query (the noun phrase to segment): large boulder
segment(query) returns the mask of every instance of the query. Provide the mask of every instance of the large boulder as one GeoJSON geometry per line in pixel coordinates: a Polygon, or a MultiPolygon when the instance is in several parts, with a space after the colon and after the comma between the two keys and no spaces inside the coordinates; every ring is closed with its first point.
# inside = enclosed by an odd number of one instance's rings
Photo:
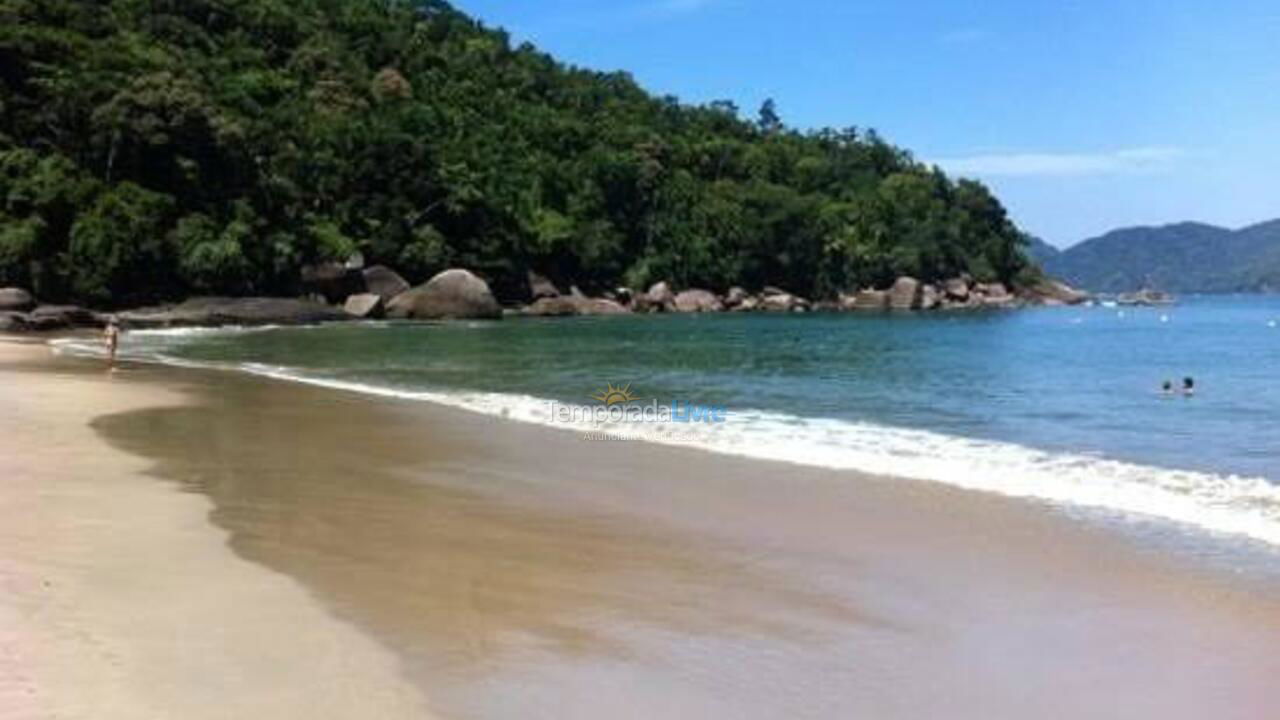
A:
{"type": "Polygon", "coordinates": [[[376,319],[382,317],[385,311],[385,304],[381,296],[371,293],[364,293],[348,297],[344,305],[344,311],[353,317],[361,319],[376,319]]]}
{"type": "Polygon", "coordinates": [[[523,314],[539,317],[550,317],[629,314],[630,310],[614,300],[603,298],[593,298],[573,296],[540,298],[525,309],[523,314]]]}
{"type": "Polygon", "coordinates": [[[101,327],[105,325],[105,320],[97,314],[82,307],[70,305],[40,305],[27,315],[26,320],[31,330],[55,330],[67,328],[86,328],[101,327]]]}
{"type": "Polygon", "coordinates": [[[872,289],[863,289],[854,296],[853,309],[861,311],[881,311],[887,309],[889,304],[888,292],[872,289]]]}
{"type": "Polygon", "coordinates": [[[730,288],[725,298],[724,303],[727,308],[733,309],[743,304],[750,296],[748,292],[742,287],[735,286],[730,288]]]}
{"type": "Polygon", "coordinates": [[[0,312],[0,332],[12,333],[25,331],[29,329],[25,314],[17,312],[0,312]]]}
{"type": "Polygon", "coordinates": [[[764,293],[760,299],[759,308],[766,312],[804,312],[809,310],[811,306],[808,300],[775,288],[766,287],[764,293]]]}
{"type": "Polygon", "coordinates": [[[759,301],[759,309],[765,312],[803,312],[810,309],[811,303],[806,299],[788,292],[780,288],[772,286],[764,286],[759,301]]]}
{"type": "Polygon", "coordinates": [[[682,313],[711,313],[723,311],[724,305],[716,295],[706,290],[696,289],[689,289],[676,295],[673,302],[675,311],[682,313]]]}
{"type": "Polygon", "coordinates": [[[921,293],[919,307],[923,310],[932,310],[939,306],[942,298],[936,286],[930,284],[926,284],[921,288],[921,293]]]}
{"type": "Polygon", "coordinates": [[[0,288],[0,312],[25,312],[33,309],[36,305],[35,298],[27,291],[23,289],[14,287],[8,288],[0,288]]]}
{"type": "Polygon", "coordinates": [[[604,298],[587,298],[584,302],[580,301],[579,305],[581,309],[580,314],[589,315],[617,315],[630,314],[631,311],[625,306],[615,300],[604,298]]]}
{"type": "Polygon", "coordinates": [[[554,297],[543,297],[536,300],[522,311],[526,315],[540,317],[561,317],[578,315],[580,302],[576,298],[561,296],[554,297]]]}
{"type": "Polygon", "coordinates": [[[535,301],[544,298],[556,298],[561,296],[561,293],[551,280],[531,270],[527,272],[527,277],[530,294],[530,298],[535,301]]]}
{"type": "Polygon", "coordinates": [[[942,290],[946,299],[954,302],[963,303],[967,302],[970,297],[970,282],[965,278],[958,277],[946,280],[943,284],[942,290]]]}
{"type": "Polygon", "coordinates": [[[913,278],[904,276],[898,278],[888,292],[888,304],[891,309],[900,310],[919,309],[921,300],[922,286],[920,282],[913,278]]]}
{"type": "Polygon", "coordinates": [[[376,265],[362,271],[364,288],[364,292],[379,296],[385,303],[389,302],[397,296],[411,289],[411,285],[401,276],[393,270],[384,266],[376,265]]]}
{"type": "Polygon", "coordinates": [[[467,270],[451,269],[438,274],[426,283],[397,296],[388,305],[388,317],[410,319],[497,319],[503,316],[502,310],[486,282],[467,270]]]}
{"type": "Polygon", "coordinates": [[[1017,300],[1008,290],[1004,284],[997,282],[974,285],[973,293],[981,305],[988,307],[1007,307],[1016,304],[1017,300]]]}
{"type": "Polygon", "coordinates": [[[632,304],[632,309],[637,312],[666,312],[674,309],[674,301],[675,295],[668,283],[664,282],[654,283],[647,291],[638,293],[634,298],[632,304]]]}
{"type": "Polygon", "coordinates": [[[658,282],[651,286],[637,302],[637,309],[642,309],[651,312],[664,312],[674,309],[675,295],[667,282],[658,282]]]}
{"type": "Polygon", "coordinates": [[[1003,283],[997,282],[992,283],[979,283],[974,288],[974,292],[985,297],[1003,297],[1009,294],[1007,287],[1003,283]]]}
{"type": "Polygon", "coordinates": [[[323,297],[329,303],[342,304],[348,296],[365,292],[366,288],[362,271],[345,263],[329,262],[303,266],[301,273],[302,290],[307,294],[323,297]]]}
{"type": "Polygon", "coordinates": [[[228,325],[252,326],[273,325],[303,325],[352,319],[343,310],[312,301],[288,298],[245,298],[202,297],[190,299],[179,304],[138,309],[119,313],[116,317],[123,326],[136,328],[185,327],[214,327],[228,325]]]}

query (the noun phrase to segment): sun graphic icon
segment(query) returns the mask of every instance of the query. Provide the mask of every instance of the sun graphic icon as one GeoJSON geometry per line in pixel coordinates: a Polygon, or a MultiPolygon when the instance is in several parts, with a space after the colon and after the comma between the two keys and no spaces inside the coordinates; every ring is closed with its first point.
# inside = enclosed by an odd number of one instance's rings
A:
{"type": "Polygon", "coordinates": [[[630,392],[631,384],[620,387],[616,387],[609,382],[606,389],[591,397],[606,406],[611,406],[625,404],[635,401],[638,398],[630,392]]]}

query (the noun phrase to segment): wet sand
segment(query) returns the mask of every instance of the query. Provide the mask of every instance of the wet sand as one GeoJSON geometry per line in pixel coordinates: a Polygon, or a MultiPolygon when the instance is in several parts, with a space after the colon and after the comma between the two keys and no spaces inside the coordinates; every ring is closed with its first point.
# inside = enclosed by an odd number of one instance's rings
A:
{"type": "MultiPolygon", "coordinates": [[[[102,554],[96,494],[130,516],[112,522],[133,524],[132,494],[169,497],[177,507],[152,512],[205,539],[222,531],[246,572],[263,567],[311,591],[296,598],[301,619],[323,604],[339,629],[362,631],[314,653],[307,670],[280,680],[281,687],[349,682],[338,658],[374,639],[395,661],[371,652],[359,682],[411,683],[443,718],[727,717],[744,718],[1269,718],[1280,699],[1280,557],[1208,539],[1158,548],[1041,505],[906,481],[731,458],[639,443],[587,442],[576,435],[418,403],[392,401],[231,375],[140,367],[127,369],[111,388],[128,388],[129,402],[82,399],[95,380],[58,378],[47,368],[34,373],[77,397],[79,414],[47,415],[46,403],[20,401],[17,421],[73,425],[93,414],[92,430],[125,458],[110,489],[77,484],[86,502],[47,511],[63,528],[28,522],[30,538],[75,543],[82,561],[102,554]],[[154,396],[156,388],[177,387],[184,402],[154,396]]],[[[130,561],[131,578],[152,582],[182,568],[186,576],[219,578],[229,560],[172,542],[173,527],[134,527],[151,551],[130,561]]],[[[243,617],[247,598],[218,580],[211,600],[165,593],[172,614],[205,616],[208,628],[243,617]]],[[[66,602],[130,611],[153,604],[119,581],[86,587],[66,602]]],[[[86,619],[81,627],[117,629],[122,649],[148,648],[145,622],[134,628],[105,612],[86,619]]],[[[51,450],[27,466],[26,484],[42,483],[82,453],[78,441],[72,452],[51,450]]],[[[162,671],[172,699],[209,700],[187,666],[162,671]]],[[[256,644],[282,653],[300,649],[291,633],[260,626],[256,644]]],[[[0,376],[4,394],[32,392],[8,373],[0,376]]],[[[224,672],[235,672],[237,641],[227,637],[224,672]]],[[[0,569],[14,560],[5,537],[0,569]]],[[[143,680],[156,669],[139,663],[134,669],[143,680]]],[[[28,557],[28,573],[49,563],[28,557]]],[[[77,671],[98,678],[94,665],[77,671]]]]}

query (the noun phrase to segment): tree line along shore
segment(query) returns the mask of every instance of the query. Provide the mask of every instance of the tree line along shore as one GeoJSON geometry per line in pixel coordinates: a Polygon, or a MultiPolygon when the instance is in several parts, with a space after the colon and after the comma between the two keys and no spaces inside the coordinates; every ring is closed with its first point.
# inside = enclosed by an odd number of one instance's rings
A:
{"type": "MultiPolygon", "coordinates": [[[[866,128],[800,130],[785,123],[775,102],[746,114],[729,100],[693,105],[648,93],[626,74],[571,67],[436,0],[165,0],[149,3],[0,0],[0,286],[22,288],[47,303],[116,310],[172,303],[195,297],[299,297],[308,294],[307,271],[358,255],[419,285],[449,269],[465,268],[486,281],[504,307],[530,302],[529,273],[544,276],[572,298],[582,295],[605,301],[621,287],[636,289],[635,301],[655,286],[714,289],[725,307],[782,305],[784,295],[843,306],[865,288],[888,290],[907,277],[919,280],[922,305],[931,285],[942,302],[968,302],[944,290],[962,278],[973,289],[1004,287],[1011,296],[1041,283],[1044,276],[1024,252],[1028,239],[983,184],[949,177],[866,128]]],[[[566,313],[573,301],[559,300],[540,307],[566,313]]],[[[27,319],[52,325],[51,310],[27,319]]],[[[688,305],[659,297],[655,307],[688,305]]]]}

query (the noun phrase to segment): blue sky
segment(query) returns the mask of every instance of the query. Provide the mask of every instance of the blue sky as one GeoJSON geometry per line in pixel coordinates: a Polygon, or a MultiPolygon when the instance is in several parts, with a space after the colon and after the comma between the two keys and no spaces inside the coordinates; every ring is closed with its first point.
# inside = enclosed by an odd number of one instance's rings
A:
{"type": "Polygon", "coordinates": [[[1280,1],[990,0],[986,2],[806,0],[457,0],[457,7],[569,61],[598,70],[628,70],[649,90],[691,102],[732,99],[751,115],[765,98],[774,97],[786,122],[798,126],[872,127],[925,160],[991,184],[1023,227],[1063,247],[1118,226],[1198,220],[1235,227],[1280,216],[1280,1]]]}

